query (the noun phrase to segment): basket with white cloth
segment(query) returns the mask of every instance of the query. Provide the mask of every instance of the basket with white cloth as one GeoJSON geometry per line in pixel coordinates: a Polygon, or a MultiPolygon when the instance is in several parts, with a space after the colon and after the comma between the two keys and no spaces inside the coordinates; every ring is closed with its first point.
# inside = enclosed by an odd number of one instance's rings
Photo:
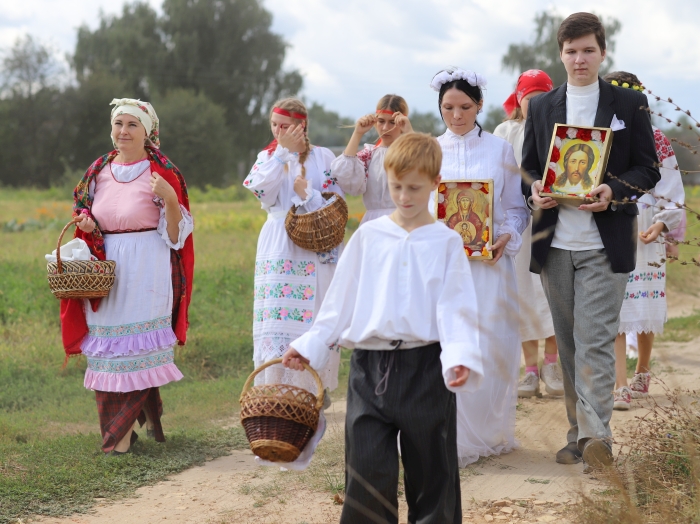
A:
{"type": "Polygon", "coordinates": [[[49,285],[52,292],[58,299],[84,299],[101,298],[107,296],[115,281],[116,262],[112,261],[88,260],[62,260],[61,257],[73,252],[72,245],[61,246],[62,239],[67,229],[83,217],[75,217],[65,226],[59,235],[57,248],[54,253],[57,261],[48,263],[47,268],[49,285]]]}

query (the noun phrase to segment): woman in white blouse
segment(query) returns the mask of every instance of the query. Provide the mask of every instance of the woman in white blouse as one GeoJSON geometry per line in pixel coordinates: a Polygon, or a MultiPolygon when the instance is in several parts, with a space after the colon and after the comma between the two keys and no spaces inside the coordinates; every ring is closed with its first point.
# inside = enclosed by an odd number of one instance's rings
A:
{"type": "MultiPolygon", "coordinates": [[[[267,214],[267,220],[260,233],[257,248],[254,285],[253,359],[256,367],[281,356],[288,348],[290,342],[308,331],[316,317],[333,276],[342,245],[326,253],[318,253],[301,248],[293,243],[285,230],[285,217],[292,206],[298,206],[302,212],[310,212],[320,209],[324,204],[323,192],[336,192],[339,198],[344,195],[331,171],[331,163],[335,157],[329,149],[310,145],[308,137],[308,111],[299,99],[288,98],[276,102],[270,114],[270,125],[274,140],[260,153],[243,185],[257,197],[267,214]]],[[[310,374],[291,371],[279,365],[269,367],[256,376],[256,383],[287,383],[315,392],[317,387],[310,374]]],[[[340,356],[338,347],[334,344],[329,349],[331,354],[325,369],[319,371],[324,387],[332,390],[337,387],[340,356]]]]}
{"type": "Polygon", "coordinates": [[[476,120],[483,105],[482,87],[487,84],[483,77],[470,71],[456,69],[439,72],[430,84],[439,94],[439,109],[448,130],[437,139],[443,150],[442,180],[494,179],[493,232],[492,261],[470,261],[471,275],[476,290],[479,327],[479,342],[484,364],[484,379],[481,386],[475,393],[457,393],[457,433],[459,462],[462,467],[474,462],[480,457],[509,452],[515,447],[515,412],[519,366],[519,319],[518,298],[514,259],[522,244],[521,234],[528,223],[529,214],[521,194],[519,169],[515,160],[512,146],[504,140],[484,132],[476,120]]]}
{"type": "Polygon", "coordinates": [[[362,223],[390,214],[396,208],[390,197],[384,165],[384,159],[389,146],[402,134],[413,131],[408,117],[409,109],[405,100],[397,95],[389,94],[382,97],[377,104],[375,113],[363,116],[357,122],[352,136],[343,154],[333,161],[331,169],[338,184],[347,195],[363,195],[363,202],[367,211],[363,216],[362,223]],[[364,149],[358,153],[358,147],[363,136],[374,127],[381,138],[376,144],[365,144],[364,149]]]}

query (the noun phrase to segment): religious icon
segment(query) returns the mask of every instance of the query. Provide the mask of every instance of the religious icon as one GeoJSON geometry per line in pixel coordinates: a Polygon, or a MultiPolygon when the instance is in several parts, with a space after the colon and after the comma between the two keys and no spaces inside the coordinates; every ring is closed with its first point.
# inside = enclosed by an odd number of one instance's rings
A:
{"type": "Polygon", "coordinates": [[[604,176],[613,136],[612,130],[608,128],[585,127],[556,124],[554,130],[549,153],[547,165],[542,181],[544,188],[540,195],[560,199],[586,200],[591,190],[599,185],[604,176]]]}
{"type": "Polygon", "coordinates": [[[492,236],[493,180],[453,180],[440,183],[435,198],[435,218],[444,223],[461,236],[466,254],[471,259],[489,260],[493,258],[491,253],[487,248],[491,246],[492,236]]]}

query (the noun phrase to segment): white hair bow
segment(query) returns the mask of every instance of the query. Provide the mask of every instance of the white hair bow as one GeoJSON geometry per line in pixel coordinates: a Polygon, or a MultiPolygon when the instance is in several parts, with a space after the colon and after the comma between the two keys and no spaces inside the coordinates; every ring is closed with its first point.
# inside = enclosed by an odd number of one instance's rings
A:
{"type": "Polygon", "coordinates": [[[465,70],[458,68],[440,71],[433,79],[430,85],[433,90],[439,92],[442,85],[457,80],[466,80],[470,85],[482,88],[486,86],[487,82],[484,76],[469,70],[465,70]]]}

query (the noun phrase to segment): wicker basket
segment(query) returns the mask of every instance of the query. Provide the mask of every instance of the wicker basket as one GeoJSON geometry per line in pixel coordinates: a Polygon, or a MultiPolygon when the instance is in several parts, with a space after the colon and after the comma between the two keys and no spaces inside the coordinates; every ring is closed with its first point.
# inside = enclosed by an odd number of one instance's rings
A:
{"type": "Polygon", "coordinates": [[[56,253],[57,261],[48,263],[47,268],[49,285],[52,292],[58,299],[82,299],[101,298],[107,296],[114,283],[115,277],[116,261],[93,261],[89,260],[75,261],[62,261],[60,257],[60,248],[64,234],[69,227],[79,221],[82,217],[76,217],[65,226],[59,235],[56,253]]]}
{"type": "Polygon", "coordinates": [[[307,250],[317,252],[327,252],[341,244],[344,238],[346,225],[348,220],[348,209],[347,204],[341,196],[331,192],[323,192],[322,197],[327,200],[334,196],[336,197],[334,202],[318,210],[300,215],[296,214],[296,206],[291,207],[285,220],[286,231],[295,245],[307,250]]]}
{"type": "Polygon", "coordinates": [[[251,387],[255,376],[269,366],[280,363],[283,359],[274,359],[262,365],[249,376],[243,388],[240,399],[241,409],[240,417],[253,453],[265,460],[273,462],[292,462],[297,459],[314,434],[318,424],[320,410],[323,405],[324,395],[322,383],[317,373],[309,366],[304,364],[305,369],[313,375],[318,387],[319,397],[301,388],[285,384],[269,384],[251,387]]]}

